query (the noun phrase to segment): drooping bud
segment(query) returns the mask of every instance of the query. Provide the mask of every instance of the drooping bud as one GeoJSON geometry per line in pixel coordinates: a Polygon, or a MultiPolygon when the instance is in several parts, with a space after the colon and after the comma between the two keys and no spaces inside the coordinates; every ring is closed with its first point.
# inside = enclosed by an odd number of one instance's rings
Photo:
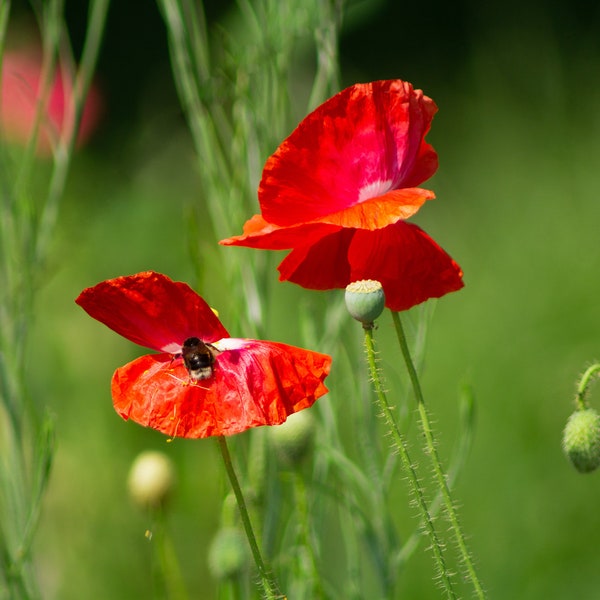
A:
{"type": "Polygon", "coordinates": [[[374,321],[381,315],[385,305],[385,295],[381,283],[374,280],[361,280],[353,282],[346,287],[345,296],[345,300],[348,311],[353,318],[361,322],[365,326],[372,326],[374,321]]]}
{"type": "Polygon", "coordinates": [[[236,527],[224,527],[218,531],[212,542],[209,550],[208,561],[209,569],[213,576],[217,579],[223,580],[232,578],[243,570],[247,563],[248,553],[248,543],[241,532],[236,527]]]}
{"type": "Polygon", "coordinates": [[[586,473],[594,471],[600,464],[600,416],[592,407],[575,411],[568,419],[563,436],[563,449],[570,461],[580,473],[586,473]]]}
{"type": "Polygon", "coordinates": [[[285,422],[280,425],[270,427],[268,431],[270,439],[274,446],[278,456],[285,465],[293,466],[301,462],[309,450],[313,440],[315,428],[315,419],[310,410],[303,410],[289,416],[285,422]]]}
{"type": "Polygon", "coordinates": [[[146,451],[139,454],[134,461],[128,474],[128,490],[135,503],[144,508],[157,508],[164,505],[175,483],[175,471],[172,461],[166,454],[156,451],[146,451]]]}

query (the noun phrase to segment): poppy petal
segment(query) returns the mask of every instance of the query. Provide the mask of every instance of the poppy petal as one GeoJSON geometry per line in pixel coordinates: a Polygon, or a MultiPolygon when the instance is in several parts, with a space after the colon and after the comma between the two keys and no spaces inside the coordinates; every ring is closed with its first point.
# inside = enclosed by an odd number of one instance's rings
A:
{"type": "Polygon", "coordinates": [[[101,282],[95,286],[83,290],[76,301],[88,314],[132,342],[156,350],[173,354],[180,353],[183,342],[190,337],[197,337],[207,342],[212,342],[229,335],[208,304],[184,282],[175,282],[165,275],[149,271],[134,275],[121,277],[101,282]]]}
{"type": "Polygon", "coordinates": [[[367,229],[372,230],[385,227],[401,219],[407,219],[419,210],[424,202],[435,197],[434,193],[428,190],[417,188],[409,188],[389,191],[383,195],[359,203],[347,209],[321,218],[322,222],[338,225],[342,227],[367,229]]]}
{"type": "Polygon", "coordinates": [[[456,262],[428,235],[416,225],[401,221],[383,229],[375,231],[358,230],[352,240],[348,253],[348,260],[351,266],[351,280],[372,279],[380,281],[386,294],[386,306],[396,311],[405,310],[431,298],[437,298],[463,287],[462,271],[456,262]]]}
{"type": "Polygon", "coordinates": [[[259,200],[263,217],[270,223],[285,226],[319,219],[326,215],[339,212],[371,198],[401,187],[415,187],[434,173],[437,167],[437,155],[431,146],[425,143],[424,139],[437,108],[433,101],[409,83],[398,80],[389,80],[351,86],[331,98],[306,117],[267,161],[259,188],[259,200]]]}
{"type": "Polygon", "coordinates": [[[440,297],[463,287],[462,272],[459,266],[438,244],[416,225],[400,221],[385,228],[372,231],[357,229],[345,229],[327,236],[315,243],[294,249],[279,265],[280,279],[290,281],[306,288],[319,290],[343,288],[353,281],[364,279],[378,280],[383,286],[386,297],[386,306],[394,310],[405,310],[430,298],[440,297]]]}
{"type": "Polygon", "coordinates": [[[217,343],[220,352],[216,358],[212,378],[191,383],[181,358],[163,354],[143,356],[118,369],[113,376],[112,391],[115,409],[121,416],[174,437],[201,438],[217,435],[233,435],[255,426],[280,424],[291,414],[310,406],[327,391],[323,381],[330,371],[331,358],[326,355],[277,343],[227,338],[217,343]]]}
{"type": "Polygon", "coordinates": [[[340,226],[324,223],[310,223],[287,227],[282,227],[266,222],[261,215],[255,215],[244,224],[243,235],[231,237],[220,241],[219,244],[229,246],[242,246],[260,249],[278,250],[289,249],[300,243],[304,244],[309,240],[317,239],[340,229],[340,226]]]}
{"type": "Polygon", "coordinates": [[[322,290],[344,288],[350,283],[351,270],[348,260],[348,250],[356,229],[342,229],[315,242],[294,248],[279,265],[280,281],[288,280],[308,289],[322,290]]]}

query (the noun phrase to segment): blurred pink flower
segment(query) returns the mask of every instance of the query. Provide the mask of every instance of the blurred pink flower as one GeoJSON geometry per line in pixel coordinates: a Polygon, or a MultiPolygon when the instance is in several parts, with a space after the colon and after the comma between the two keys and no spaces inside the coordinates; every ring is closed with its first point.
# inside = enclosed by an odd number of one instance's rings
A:
{"type": "MultiPolygon", "coordinates": [[[[43,82],[42,59],[39,52],[27,51],[13,51],[4,54],[2,68],[0,116],[0,137],[12,143],[27,144],[33,132],[38,99],[42,93],[41,86],[43,82]]],[[[51,82],[46,109],[40,123],[36,153],[41,156],[49,156],[59,139],[71,125],[70,117],[73,83],[58,66],[51,82]]],[[[88,93],[82,116],[77,139],[77,146],[84,144],[96,128],[101,114],[102,102],[98,89],[92,85],[88,93]]]]}

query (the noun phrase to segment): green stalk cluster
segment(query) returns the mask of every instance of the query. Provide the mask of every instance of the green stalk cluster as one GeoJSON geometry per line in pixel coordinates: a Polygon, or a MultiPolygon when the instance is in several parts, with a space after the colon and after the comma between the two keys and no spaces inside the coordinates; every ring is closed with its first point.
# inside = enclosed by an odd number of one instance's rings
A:
{"type": "MultiPolygon", "coordinates": [[[[24,151],[2,146],[0,152],[0,427],[2,434],[0,444],[0,598],[22,599],[37,598],[40,594],[35,578],[31,549],[53,458],[54,442],[53,424],[42,405],[31,398],[28,383],[31,373],[26,360],[30,347],[29,330],[35,316],[35,297],[44,278],[45,268],[70,165],[81,115],[98,55],[108,8],[108,0],[91,0],[84,46],[79,66],[74,72],[71,110],[66,111],[63,130],[54,145],[53,160],[47,180],[41,183],[35,156],[43,116],[46,111],[50,88],[59,60],[65,64],[75,65],[64,20],[64,1],[51,0],[46,3],[32,3],[41,34],[43,57],[42,74],[32,134],[24,151]]],[[[11,7],[11,2],[0,2],[0,59],[3,55],[11,7]]]]}

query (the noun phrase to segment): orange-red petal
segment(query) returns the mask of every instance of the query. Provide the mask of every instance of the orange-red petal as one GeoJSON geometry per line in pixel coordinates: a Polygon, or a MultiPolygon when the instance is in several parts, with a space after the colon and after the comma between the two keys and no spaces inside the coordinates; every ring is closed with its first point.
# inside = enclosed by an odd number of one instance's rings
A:
{"type": "Polygon", "coordinates": [[[255,426],[280,424],[291,414],[310,406],[327,391],[323,381],[330,371],[331,358],[326,355],[278,343],[228,338],[219,342],[220,353],[216,358],[213,375],[209,379],[191,382],[181,358],[163,354],[144,356],[118,369],[113,376],[112,387],[113,402],[116,410],[122,417],[172,436],[191,438],[201,438],[218,435],[233,435],[255,426]]]}
{"type": "Polygon", "coordinates": [[[341,226],[324,223],[310,223],[287,227],[281,227],[266,222],[261,215],[255,215],[244,224],[243,235],[235,236],[219,241],[220,245],[228,245],[241,246],[261,249],[278,250],[289,249],[299,244],[304,244],[339,230],[341,226]]]}
{"type": "Polygon", "coordinates": [[[175,282],[168,277],[159,273],[149,271],[134,275],[121,277],[105,281],[83,291],[75,301],[91,316],[134,343],[156,350],[175,354],[181,351],[182,344],[188,337],[197,337],[206,342],[211,342],[230,336],[207,303],[184,282],[175,282]]]}
{"type": "Polygon", "coordinates": [[[372,230],[382,228],[401,220],[407,219],[417,212],[424,202],[435,197],[433,192],[419,188],[391,190],[381,196],[364,201],[347,209],[321,217],[316,221],[289,226],[280,226],[267,222],[262,215],[256,214],[244,224],[242,235],[234,236],[220,241],[220,245],[231,245],[274,250],[288,249],[307,244],[312,240],[317,240],[342,228],[359,228],[372,230]]]}
{"type": "Polygon", "coordinates": [[[392,190],[383,195],[361,202],[339,212],[324,216],[318,221],[348,228],[356,228],[372,230],[382,228],[401,220],[407,219],[419,210],[424,202],[435,197],[433,192],[419,188],[402,189],[392,190]]]}

